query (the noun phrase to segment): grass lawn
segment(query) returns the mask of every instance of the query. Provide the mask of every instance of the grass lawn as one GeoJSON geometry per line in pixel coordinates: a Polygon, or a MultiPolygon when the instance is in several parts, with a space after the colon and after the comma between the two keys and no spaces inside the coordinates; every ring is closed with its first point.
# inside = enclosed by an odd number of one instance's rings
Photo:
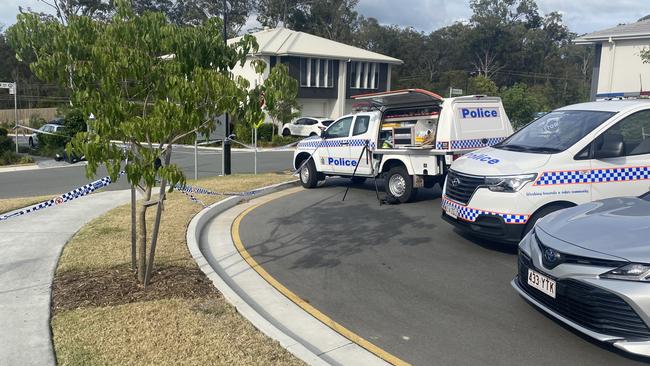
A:
{"type": "MultiPolygon", "coordinates": [[[[198,268],[188,252],[185,239],[187,226],[192,217],[202,209],[201,205],[192,202],[182,193],[175,192],[168,195],[163,216],[151,285],[145,290],[140,287],[130,269],[130,210],[128,205],[117,208],[94,220],[79,231],[64,248],[56,273],[53,288],[52,318],[51,322],[58,365],[304,365],[301,361],[257,330],[231,307],[198,268]]],[[[241,191],[290,180],[291,176],[279,174],[239,175],[201,180],[196,184],[217,191],[241,191]]],[[[225,197],[196,196],[207,205],[225,197]]],[[[155,208],[150,208],[149,219],[153,221],[155,208]]]]}
{"type": "Polygon", "coordinates": [[[46,196],[24,197],[16,198],[0,199],[0,214],[9,212],[14,210],[33,205],[40,202],[52,199],[57,195],[48,195],[46,196]]]}

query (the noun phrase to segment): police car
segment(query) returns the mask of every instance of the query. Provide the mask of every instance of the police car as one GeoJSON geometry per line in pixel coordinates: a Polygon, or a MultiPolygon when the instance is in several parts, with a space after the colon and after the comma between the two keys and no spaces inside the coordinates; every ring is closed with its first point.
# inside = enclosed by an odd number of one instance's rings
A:
{"type": "Polygon", "coordinates": [[[551,112],[532,122],[499,144],[467,154],[452,163],[443,191],[442,204],[443,218],[454,225],[477,235],[505,242],[517,243],[532,228],[537,220],[554,211],[595,200],[619,196],[638,196],[650,189],[650,100],[621,100],[592,102],[567,106],[551,112]]]}
{"type": "Polygon", "coordinates": [[[437,183],[441,184],[451,162],[462,154],[500,142],[513,132],[512,127],[499,98],[482,96],[468,96],[444,99],[435,93],[419,89],[409,89],[356,96],[356,113],[344,116],[333,122],[320,136],[302,140],[297,146],[293,159],[294,168],[299,171],[301,184],[306,188],[313,188],[328,176],[352,177],[355,182],[361,182],[367,178],[374,177],[384,178],[385,188],[388,195],[401,202],[407,202],[414,198],[419,187],[432,187],[437,183]]]}

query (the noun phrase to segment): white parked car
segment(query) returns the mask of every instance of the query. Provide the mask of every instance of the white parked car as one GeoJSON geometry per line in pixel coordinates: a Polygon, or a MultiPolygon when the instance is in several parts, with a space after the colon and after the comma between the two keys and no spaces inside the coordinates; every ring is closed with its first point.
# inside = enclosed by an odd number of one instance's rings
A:
{"type": "Polygon", "coordinates": [[[38,134],[39,136],[40,132],[56,134],[60,134],[64,127],[63,125],[54,123],[47,123],[39,128],[39,132],[34,132],[29,138],[29,146],[33,148],[37,146],[39,141],[38,134]]]}
{"type": "Polygon", "coordinates": [[[281,131],[282,136],[320,136],[322,131],[326,129],[333,121],[332,119],[312,117],[301,117],[289,123],[284,124],[281,131]]]}

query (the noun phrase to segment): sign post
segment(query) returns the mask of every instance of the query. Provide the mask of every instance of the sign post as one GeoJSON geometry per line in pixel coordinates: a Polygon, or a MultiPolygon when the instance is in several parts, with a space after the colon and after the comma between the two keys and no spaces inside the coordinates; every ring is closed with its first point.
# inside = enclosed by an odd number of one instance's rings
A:
{"type": "Polygon", "coordinates": [[[18,125],[17,102],[17,92],[16,88],[17,82],[10,83],[12,82],[0,82],[0,89],[9,89],[9,94],[14,94],[14,109],[15,125],[15,129],[14,133],[15,137],[15,142],[16,154],[19,151],[18,146],[18,125]]]}
{"type": "Polygon", "coordinates": [[[463,95],[464,92],[463,89],[459,89],[451,87],[450,86],[449,92],[449,96],[450,98],[456,95],[457,96],[463,95]]]}

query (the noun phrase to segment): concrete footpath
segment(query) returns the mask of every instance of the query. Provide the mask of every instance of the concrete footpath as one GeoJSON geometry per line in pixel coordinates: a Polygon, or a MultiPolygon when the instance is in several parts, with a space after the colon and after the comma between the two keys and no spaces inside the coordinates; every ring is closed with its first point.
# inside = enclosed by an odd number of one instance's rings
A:
{"type": "Polygon", "coordinates": [[[84,224],[117,206],[128,203],[130,196],[130,190],[95,193],[64,204],[0,222],[0,366],[11,365],[54,365],[55,361],[51,336],[50,315],[51,285],[60,254],[65,244],[84,224]]]}

